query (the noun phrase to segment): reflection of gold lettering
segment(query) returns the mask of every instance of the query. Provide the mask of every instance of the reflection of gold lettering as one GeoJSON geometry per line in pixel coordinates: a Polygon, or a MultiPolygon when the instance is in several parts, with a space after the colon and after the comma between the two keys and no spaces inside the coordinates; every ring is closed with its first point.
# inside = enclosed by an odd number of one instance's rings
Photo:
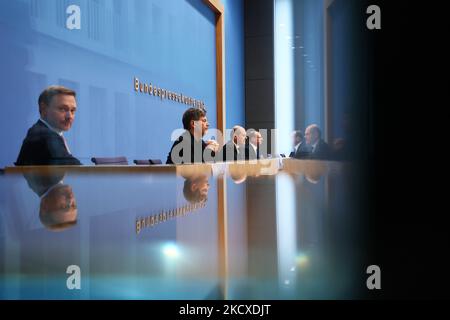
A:
{"type": "Polygon", "coordinates": [[[140,222],[139,220],[136,220],[136,234],[139,234],[141,229],[140,222]]]}
{"type": "Polygon", "coordinates": [[[134,87],[135,91],[138,91],[139,87],[139,80],[138,78],[134,78],[134,87]]]}
{"type": "Polygon", "coordinates": [[[152,95],[153,93],[153,88],[151,83],[150,82],[149,89],[149,94],[152,95]]]}
{"type": "Polygon", "coordinates": [[[144,93],[147,93],[148,91],[148,86],[146,83],[144,86],[144,93]]]}
{"type": "Polygon", "coordinates": [[[180,217],[186,216],[189,212],[194,212],[197,210],[206,206],[206,203],[199,203],[197,204],[188,204],[181,207],[178,207],[174,209],[167,210],[163,210],[155,214],[145,217],[141,218],[137,218],[135,225],[136,234],[139,234],[143,229],[147,228],[152,227],[160,223],[180,217]]]}

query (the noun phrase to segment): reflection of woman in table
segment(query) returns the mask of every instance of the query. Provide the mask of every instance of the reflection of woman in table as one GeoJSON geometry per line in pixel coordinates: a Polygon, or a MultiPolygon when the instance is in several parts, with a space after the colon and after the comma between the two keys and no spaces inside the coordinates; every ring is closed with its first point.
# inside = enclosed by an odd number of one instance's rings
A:
{"type": "Polygon", "coordinates": [[[77,222],[77,207],[75,197],[72,188],[63,182],[64,174],[23,174],[29,186],[41,199],[40,204],[39,217],[42,224],[48,229],[54,231],[61,231],[74,226],[77,222]]]}

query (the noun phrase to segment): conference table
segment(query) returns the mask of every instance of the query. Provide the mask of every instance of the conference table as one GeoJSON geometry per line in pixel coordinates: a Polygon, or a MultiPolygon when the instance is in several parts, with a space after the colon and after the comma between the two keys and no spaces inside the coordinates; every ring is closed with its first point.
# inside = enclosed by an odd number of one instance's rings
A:
{"type": "Polygon", "coordinates": [[[352,163],[275,158],[256,161],[188,165],[7,167],[0,176],[0,299],[336,299],[349,299],[361,297],[361,288],[365,286],[358,276],[363,273],[361,223],[358,200],[361,191],[357,183],[357,171],[352,163]]]}

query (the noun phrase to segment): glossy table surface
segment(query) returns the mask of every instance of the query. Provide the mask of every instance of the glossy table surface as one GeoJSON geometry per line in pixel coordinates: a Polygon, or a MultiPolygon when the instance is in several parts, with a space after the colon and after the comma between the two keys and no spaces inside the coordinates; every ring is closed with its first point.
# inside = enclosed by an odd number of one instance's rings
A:
{"type": "Polygon", "coordinates": [[[351,164],[347,163],[285,159],[273,159],[264,161],[175,166],[23,167],[7,168],[0,176],[0,299],[310,299],[359,298],[362,285],[357,274],[361,273],[360,253],[364,250],[359,238],[360,230],[358,211],[355,204],[354,171],[351,164]]]}

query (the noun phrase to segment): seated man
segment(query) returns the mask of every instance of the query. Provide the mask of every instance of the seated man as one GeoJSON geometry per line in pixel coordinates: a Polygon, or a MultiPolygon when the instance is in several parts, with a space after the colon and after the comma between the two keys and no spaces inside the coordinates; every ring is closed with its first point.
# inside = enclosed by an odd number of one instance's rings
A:
{"type": "Polygon", "coordinates": [[[310,150],[305,141],[303,135],[301,131],[294,131],[292,135],[293,143],[293,150],[288,157],[292,158],[301,159],[306,158],[309,156],[310,150]]]}
{"type": "Polygon", "coordinates": [[[224,145],[222,149],[222,153],[220,157],[223,161],[230,161],[245,160],[245,152],[246,132],[244,128],[240,126],[234,126],[231,132],[231,140],[224,145]]]}
{"type": "Polygon", "coordinates": [[[50,86],[43,91],[38,99],[40,118],[28,131],[27,135],[24,140],[17,160],[15,164],[19,166],[26,165],[81,165],[80,161],[72,156],[62,133],[69,130],[73,123],[77,106],[76,105],[76,92],[61,86],[50,86]]]}
{"type": "Polygon", "coordinates": [[[206,133],[209,127],[209,126],[206,116],[206,111],[198,108],[189,108],[183,115],[182,121],[184,129],[186,130],[174,143],[167,157],[166,164],[178,164],[201,163],[208,160],[213,161],[218,148],[218,143],[212,140],[206,142],[201,139],[206,133]]]}
{"type": "Polygon", "coordinates": [[[246,160],[254,160],[259,159],[261,158],[260,151],[260,147],[262,143],[263,139],[261,133],[257,131],[254,129],[249,129],[247,132],[248,139],[248,143],[246,144],[245,157],[246,160]]]}
{"type": "Polygon", "coordinates": [[[306,128],[305,133],[306,142],[311,149],[310,151],[309,158],[314,159],[328,159],[330,156],[330,148],[326,142],[322,140],[320,128],[316,124],[312,124],[306,128]]]}

